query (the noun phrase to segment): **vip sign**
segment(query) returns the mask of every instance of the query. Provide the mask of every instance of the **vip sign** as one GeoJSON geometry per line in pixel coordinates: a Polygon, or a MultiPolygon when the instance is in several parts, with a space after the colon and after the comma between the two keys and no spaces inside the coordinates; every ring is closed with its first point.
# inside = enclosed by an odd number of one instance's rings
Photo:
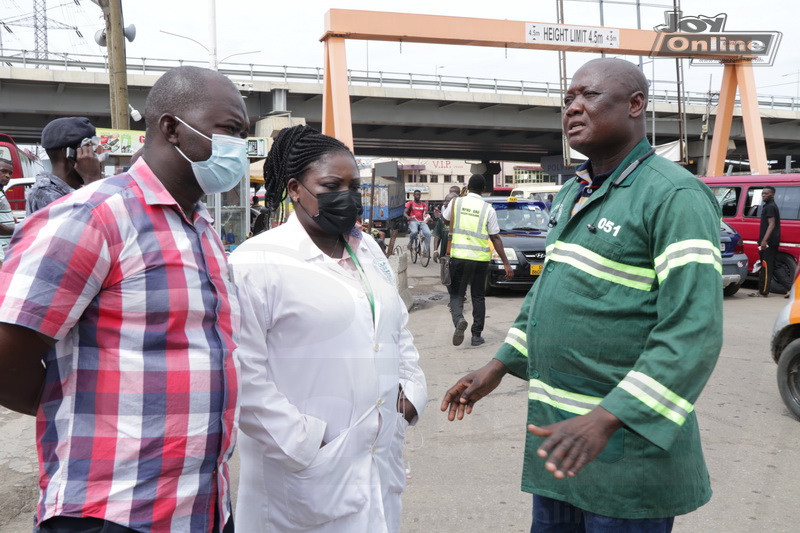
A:
{"type": "Polygon", "coordinates": [[[712,16],[698,16],[684,17],[681,11],[666,11],[665,16],[665,23],[654,28],[658,33],[650,56],[691,57],[691,65],[717,65],[721,63],[746,61],[751,64],[761,66],[771,66],[773,62],[782,36],[781,32],[743,31],[728,32],[724,31],[727,21],[727,15],[723,13],[712,16]],[[730,59],[719,59],[719,55],[731,55],[730,59]],[[715,55],[714,59],[703,56],[715,55]]]}

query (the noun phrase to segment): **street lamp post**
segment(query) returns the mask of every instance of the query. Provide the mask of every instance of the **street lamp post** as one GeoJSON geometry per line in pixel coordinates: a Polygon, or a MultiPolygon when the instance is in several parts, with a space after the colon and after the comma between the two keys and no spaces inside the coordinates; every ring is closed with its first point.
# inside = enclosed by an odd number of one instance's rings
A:
{"type": "Polygon", "coordinates": [[[252,51],[236,53],[227,56],[218,62],[218,64],[222,64],[223,63],[227,60],[233,57],[243,55],[254,54],[262,52],[259,50],[254,50],[256,51],[252,51]]]}
{"type": "Polygon", "coordinates": [[[163,30],[159,32],[173,36],[189,40],[201,46],[209,55],[209,67],[214,70],[218,70],[218,66],[230,58],[241,55],[260,53],[260,50],[236,53],[229,55],[218,61],[216,51],[214,48],[209,48],[199,41],[190,37],[186,36],[163,30]]]}
{"type": "Polygon", "coordinates": [[[439,74],[439,70],[445,68],[445,66],[443,65],[437,65],[439,64],[435,65],[434,77],[434,81],[438,80],[438,84],[440,91],[441,89],[441,75],[439,74]]]}

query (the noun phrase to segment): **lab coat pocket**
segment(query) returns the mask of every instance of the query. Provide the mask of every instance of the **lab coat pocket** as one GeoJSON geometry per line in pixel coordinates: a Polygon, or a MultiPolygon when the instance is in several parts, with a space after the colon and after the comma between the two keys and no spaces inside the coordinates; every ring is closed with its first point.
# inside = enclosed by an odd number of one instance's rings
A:
{"type": "MultiPolygon", "coordinates": [[[[615,384],[601,382],[584,377],[569,374],[550,368],[550,382],[553,387],[575,395],[563,400],[564,407],[572,405],[577,410],[596,403],[604,397],[614,388],[615,384]]],[[[624,445],[626,429],[619,429],[611,437],[602,451],[597,457],[598,461],[610,463],[618,461],[624,457],[624,445]]],[[[564,409],[556,408],[556,415],[559,420],[565,420],[577,416],[578,413],[564,409]]]]}
{"type": "Polygon", "coordinates": [[[308,467],[302,470],[287,474],[285,486],[285,502],[289,517],[293,523],[303,527],[313,527],[358,512],[363,508],[368,498],[370,466],[371,457],[368,449],[360,453],[353,442],[353,428],[349,428],[323,447],[319,451],[308,467]]]}
{"type": "Polygon", "coordinates": [[[559,253],[568,253],[569,258],[569,264],[578,271],[565,278],[565,287],[571,291],[591,299],[595,299],[607,294],[613,282],[608,279],[619,274],[617,263],[623,252],[623,247],[621,243],[607,240],[598,233],[592,236],[591,240],[584,243],[576,250],[563,251],[559,253]]]}
{"type": "Polygon", "coordinates": [[[405,433],[409,425],[402,413],[397,412],[396,423],[389,450],[390,450],[388,461],[389,465],[388,484],[387,484],[389,492],[402,493],[406,486],[406,478],[403,452],[405,433]]]}

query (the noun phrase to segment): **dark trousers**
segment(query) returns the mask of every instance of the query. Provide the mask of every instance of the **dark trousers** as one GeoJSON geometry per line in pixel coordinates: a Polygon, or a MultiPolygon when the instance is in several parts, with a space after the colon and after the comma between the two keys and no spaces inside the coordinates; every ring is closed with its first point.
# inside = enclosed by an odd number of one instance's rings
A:
{"type": "Polygon", "coordinates": [[[770,245],[767,249],[760,250],[761,268],[759,272],[759,283],[758,285],[759,293],[763,295],[768,295],[770,291],[770,285],[774,275],[774,270],[778,253],[778,247],[770,245]]]}
{"type": "Polygon", "coordinates": [[[530,533],[671,533],[674,521],[674,517],[655,519],[619,519],[596,514],[583,510],[565,502],[545,497],[534,495],[533,500],[533,520],[530,533]]]}
{"type": "MultiPolygon", "coordinates": [[[[84,518],[56,516],[43,522],[36,531],[40,533],[136,533],[135,530],[101,519],[88,517],[84,518]]],[[[233,519],[229,519],[228,523],[225,526],[222,533],[234,533],[233,519]]],[[[215,524],[214,533],[219,533],[219,528],[215,524]]]]}
{"type": "Polygon", "coordinates": [[[447,287],[450,294],[450,301],[451,313],[454,325],[464,318],[463,310],[467,287],[469,286],[472,304],[473,323],[471,327],[472,336],[479,336],[483,332],[485,321],[485,288],[489,262],[477,261],[455,258],[451,259],[451,285],[447,287]]]}

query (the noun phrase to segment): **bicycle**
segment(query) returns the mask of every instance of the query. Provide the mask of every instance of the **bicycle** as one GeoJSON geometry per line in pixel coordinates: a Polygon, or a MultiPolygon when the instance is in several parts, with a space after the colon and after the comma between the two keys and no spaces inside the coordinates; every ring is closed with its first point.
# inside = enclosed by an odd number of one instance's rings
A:
{"type": "Polygon", "coordinates": [[[410,250],[411,258],[413,263],[417,262],[418,257],[421,257],[421,263],[423,267],[427,267],[430,262],[430,252],[425,255],[422,243],[423,239],[419,234],[415,236],[414,242],[411,245],[410,250]]]}

